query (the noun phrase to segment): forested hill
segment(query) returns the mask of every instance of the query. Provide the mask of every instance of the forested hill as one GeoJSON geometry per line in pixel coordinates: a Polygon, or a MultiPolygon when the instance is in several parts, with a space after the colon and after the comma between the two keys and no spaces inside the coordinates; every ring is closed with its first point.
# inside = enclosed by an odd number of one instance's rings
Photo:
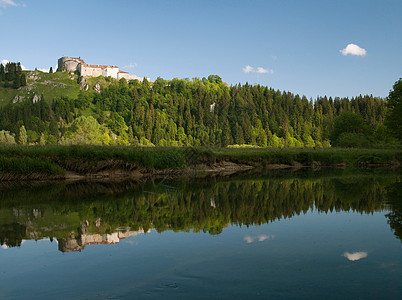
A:
{"type": "MultiPolygon", "coordinates": [[[[217,146],[240,145],[251,145],[263,147],[328,147],[332,145],[363,147],[388,142],[387,128],[383,125],[387,109],[385,99],[369,96],[360,96],[349,99],[320,97],[313,101],[301,96],[258,85],[243,85],[227,86],[218,75],[212,75],[207,78],[190,80],[184,79],[166,80],[159,78],[154,83],[119,80],[101,77],[88,79],[89,83],[77,78],[68,79],[77,87],[83,87],[79,93],[65,93],[71,97],[59,96],[67,86],[53,84],[50,92],[45,92],[33,101],[34,94],[27,93],[24,101],[1,106],[0,111],[0,143],[43,144],[105,144],[174,146],[191,145],[217,146]]],[[[50,74],[38,72],[47,78],[60,77],[60,73],[50,74]]],[[[26,90],[31,84],[29,80],[27,86],[19,88],[20,92],[26,90]]],[[[3,86],[0,93],[6,90],[3,86]]]]}

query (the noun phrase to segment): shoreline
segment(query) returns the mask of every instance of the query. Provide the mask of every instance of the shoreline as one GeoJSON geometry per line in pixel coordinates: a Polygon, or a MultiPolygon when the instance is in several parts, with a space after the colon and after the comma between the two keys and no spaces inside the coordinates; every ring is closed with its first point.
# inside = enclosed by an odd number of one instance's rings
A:
{"type": "Polygon", "coordinates": [[[292,164],[268,164],[263,167],[244,164],[239,164],[229,161],[223,161],[210,165],[201,164],[189,168],[181,169],[166,169],[162,170],[152,169],[141,169],[129,170],[117,169],[103,170],[99,172],[78,173],[73,171],[67,171],[63,174],[52,175],[40,173],[22,174],[0,173],[0,182],[31,181],[55,181],[59,182],[66,181],[118,181],[128,179],[134,181],[139,181],[162,177],[175,178],[187,177],[194,178],[217,177],[224,177],[243,173],[249,171],[254,171],[256,175],[265,171],[286,170],[284,169],[293,170],[308,169],[316,171],[323,169],[345,169],[349,167],[354,167],[360,169],[371,169],[375,168],[382,169],[393,169],[402,167],[399,161],[392,161],[384,163],[360,163],[352,165],[347,165],[346,163],[342,163],[331,165],[323,165],[319,162],[314,161],[311,165],[306,165],[296,162],[292,164]]]}
{"type": "Polygon", "coordinates": [[[309,168],[314,170],[322,168],[344,168],[348,167],[367,168],[400,168],[402,159],[402,149],[338,149],[334,148],[324,149],[242,149],[187,147],[180,148],[166,147],[157,148],[94,146],[16,146],[10,147],[0,146],[0,181],[42,180],[125,179],[140,180],[157,176],[179,177],[184,176],[196,177],[211,176],[224,176],[253,170],[257,172],[267,170],[294,169],[309,168]]]}

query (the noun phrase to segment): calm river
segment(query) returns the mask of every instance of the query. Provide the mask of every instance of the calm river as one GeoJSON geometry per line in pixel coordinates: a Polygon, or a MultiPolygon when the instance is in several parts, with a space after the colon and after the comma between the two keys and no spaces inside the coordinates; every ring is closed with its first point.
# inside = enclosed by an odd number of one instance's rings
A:
{"type": "Polygon", "coordinates": [[[229,178],[189,179],[183,180],[160,179],[143,183],[123,182],[82,182],[60,183],[0,184],[0,299],[136,299],[149,298],[192,299],[200,298],[255,299],[402,299],[402,187],[400,171],[382,170],[366,171],[332,170],[316,172],[273,172],[260,177],[245,175],[229,178]]]}

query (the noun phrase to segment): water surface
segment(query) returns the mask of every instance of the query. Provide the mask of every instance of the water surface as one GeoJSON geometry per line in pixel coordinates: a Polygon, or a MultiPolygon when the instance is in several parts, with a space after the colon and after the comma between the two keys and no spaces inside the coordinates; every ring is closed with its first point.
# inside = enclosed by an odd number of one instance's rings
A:
{"type": "Polygon", "coordinates": [[[222,298],[235,299],[258,298],[328,298],[399,299],[402,294],[402,233],[401,185],[399,172],[367,171],[359,172],[338,170],[323,172],[275,172],[259,177],[242,176],[234,178],[183,180],[160,179],[144,183],[122,182],[76,182],[59,184],[37,183],[18,185],[2,185],[0,192],[0,299],[64,299],[201,298],[222,298]]]}

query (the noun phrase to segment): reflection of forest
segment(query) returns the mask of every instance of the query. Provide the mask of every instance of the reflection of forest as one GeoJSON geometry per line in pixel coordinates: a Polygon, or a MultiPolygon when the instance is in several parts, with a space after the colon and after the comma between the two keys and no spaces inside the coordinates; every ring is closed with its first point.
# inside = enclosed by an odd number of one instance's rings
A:
{"type": "Polygon", "coordinates": [[[311,209],[315,209],[321,212],[350,210],[362,213],[370,213],[387,209],[388,222],[397,236],[402,237],[401,227],[400,180],[398,175],[380,176],[350,176],[321,177],[313,176],[273,177],[254,179],[241,179],[213,181],[209,180],[197,181],[171,181],[149,182],[144,185],[135,184],[130,182],[118,183],[76,183],[49,185],[3,187],[0,192],[0,243],[9,246],[20,246],[23,239],[57,238],[60,251],[75,251],[83,249],[87,244],[115,243],[124,238],[146,232],[153,228],[159,231],[169,230],[180,231],[192,230],[219,234],[227,224],[249,225],[262,224],[304,213],[311,209]]]}

